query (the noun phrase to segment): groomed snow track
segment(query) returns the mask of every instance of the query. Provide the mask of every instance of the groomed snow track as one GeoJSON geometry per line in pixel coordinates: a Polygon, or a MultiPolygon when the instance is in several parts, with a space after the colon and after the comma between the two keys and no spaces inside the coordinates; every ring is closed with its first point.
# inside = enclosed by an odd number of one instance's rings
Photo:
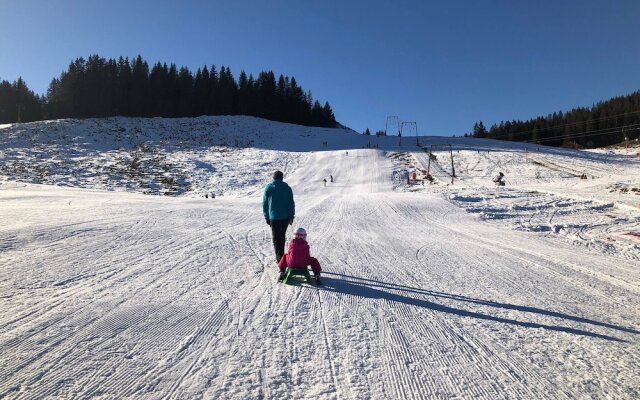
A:
{"type": "Polygon", "coordinates": [[[526,232],[504,230],[479,220],[433,192],[401,193],[392,191],[392,165],[380,149],[312,152],[301,167],[285,178],[296,192],[297,216],[295,225],[307,228],[312,251],[325,270],[322,288],[278,284],[269,229],[261,215],[259,196],[211,201],[37,186],[5,187],[0,192],[0,350],[0,398],[19,399],[65,398],[270,399],[421,399],[444,398],[509,399],[639,398],[640,281],[637,263],[526,232]],[[322,179],[332,173],[336,181],[323,188],[322,179]]]}

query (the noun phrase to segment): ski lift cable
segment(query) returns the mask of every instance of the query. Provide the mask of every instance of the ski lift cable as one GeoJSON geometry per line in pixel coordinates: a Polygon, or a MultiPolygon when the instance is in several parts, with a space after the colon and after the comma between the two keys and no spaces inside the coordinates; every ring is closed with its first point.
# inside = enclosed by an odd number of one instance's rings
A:
{"type": "Polygon", "coordinates": [[[600,136],[615,133],[622,132],[627,129],[633,129],[640,128],[640,124],[635,124],[633,125],[628,125],[623,127],[602,129],[603,130],[588,131],[546,138],[543,138],[532,140],[523,141],[526,143],[539,143],[559,140],[564,139],[573,139],[585,137],[600,136]]]}

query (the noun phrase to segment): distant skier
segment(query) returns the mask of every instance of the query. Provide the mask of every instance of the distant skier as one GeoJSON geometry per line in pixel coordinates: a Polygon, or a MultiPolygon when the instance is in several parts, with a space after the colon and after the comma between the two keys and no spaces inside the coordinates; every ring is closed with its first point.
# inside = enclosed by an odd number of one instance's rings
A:
{"type": "Polygon", "coordinates": [[[504,175],[502,172],[498,172],[500,173],[497,175],[492,179],[494,183],[495,183],[499,186],[504,186],[505,184],[504,179],[503,181],[504,175]]]}
{"type": "Polygon", "coordinates": [[[327,181],[325,177],[323,180],[323,184],[325,188],[326,186],[327,181]]]}
{"type": "Polygon", "coordinates": [[[334,176],[330,175],[330,182],[333,183],[334,179],[333,181],[333,177],[334,176]]]}
{"type": "Polygon", "coordinates": [[[282,281],[285,277],[287,268],[300,269],[305,269],[309,266],[311,266],[315,279],[317,284],[321,284],[320,277],[321,267],[317,259],[310,256],[310,247],[306,240],[307,235],[305,229],[299,227],[294,234],[294,238],[290,241],[287,253],[282,257],[278,265],[280,270],[279,281],[282,281]]]}
{"type": "Polygon", "coordinates": [[[293,223],[295,216],[295,204],[292,191],[288,184],[283,181],[283,173],[277,170],[273,175],[273,181],[267,185],[264,190],[262,202],[263,212],[266,222],[271,227],[273,244],[276,257],[276,262],[279,262],[284,254],[284,250],[286,239],[285,238],[287,227],[293,223]]]}

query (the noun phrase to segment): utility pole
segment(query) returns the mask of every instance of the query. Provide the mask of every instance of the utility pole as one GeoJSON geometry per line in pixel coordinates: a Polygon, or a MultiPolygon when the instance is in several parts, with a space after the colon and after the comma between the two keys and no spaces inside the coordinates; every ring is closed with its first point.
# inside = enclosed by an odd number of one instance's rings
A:
{"type": "Polygon", "coordinates": [[[629,139],[628,135],[625,135],[624,132],[624,126],[622,131],[625,141],[625,154],[628,154],[628,149],[629,139]]]}
{"type": "Polygon", "coordinates": [[[453,146],[449,145],[450,149],[450,154],[452,170],[452,180],[451,182],[453,185],[454,181],[455,176],[456,178],[454,163],[452,151],[452,147],[453,146]]]}

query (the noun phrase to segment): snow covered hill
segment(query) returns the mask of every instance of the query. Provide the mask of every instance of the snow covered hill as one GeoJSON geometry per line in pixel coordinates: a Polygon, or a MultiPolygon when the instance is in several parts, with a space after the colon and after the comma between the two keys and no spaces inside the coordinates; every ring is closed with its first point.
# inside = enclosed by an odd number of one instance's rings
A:
{"type": "Polygon", "coordinates": [[[66,120],[0,126],[0,351],[0,398],[368,398],[479,398],[483,399],[582,398],[639,398],[640,337],[640,163],[634,150],[577,151],[487,140],[430,137],[407,139],[366,137],[347,130],[300,127],[248,117],[206,117],[190,119],[124,119],[66,120]],[[270,234],[260,212],[261,191],[275,169],[282,169],[296,196],[296,226],[306,227],[313,252],[324,268],[324,287],[278,285],[270,234]],[[507,184],[497,187],[490,179],[502,171],[507,184]],[[427,167],[434,181],[424,179],[427,167]]]}
{"type": "Polygon", "coordinates": [[[202,118],[161,119],[120,118],[46,121],[0,127],[0,177],[27,182],[53,184],[60,186],[121,190],[152,194],[201,196],[205,194],[230,195],[241,193],[246,189],[260,184],[271,173],[266,169],[277,160],[286,171],[295,169],[303,156],[300,152],[311,147],[331,149],[344,145],[343,137],[350,137],[349,146],[358,135],[349,130],[309,128],[290,124],[276,123],[252,117],[200,117],[202,118]],[[319,140],[330,142],[325,147],[319,140]]]}

